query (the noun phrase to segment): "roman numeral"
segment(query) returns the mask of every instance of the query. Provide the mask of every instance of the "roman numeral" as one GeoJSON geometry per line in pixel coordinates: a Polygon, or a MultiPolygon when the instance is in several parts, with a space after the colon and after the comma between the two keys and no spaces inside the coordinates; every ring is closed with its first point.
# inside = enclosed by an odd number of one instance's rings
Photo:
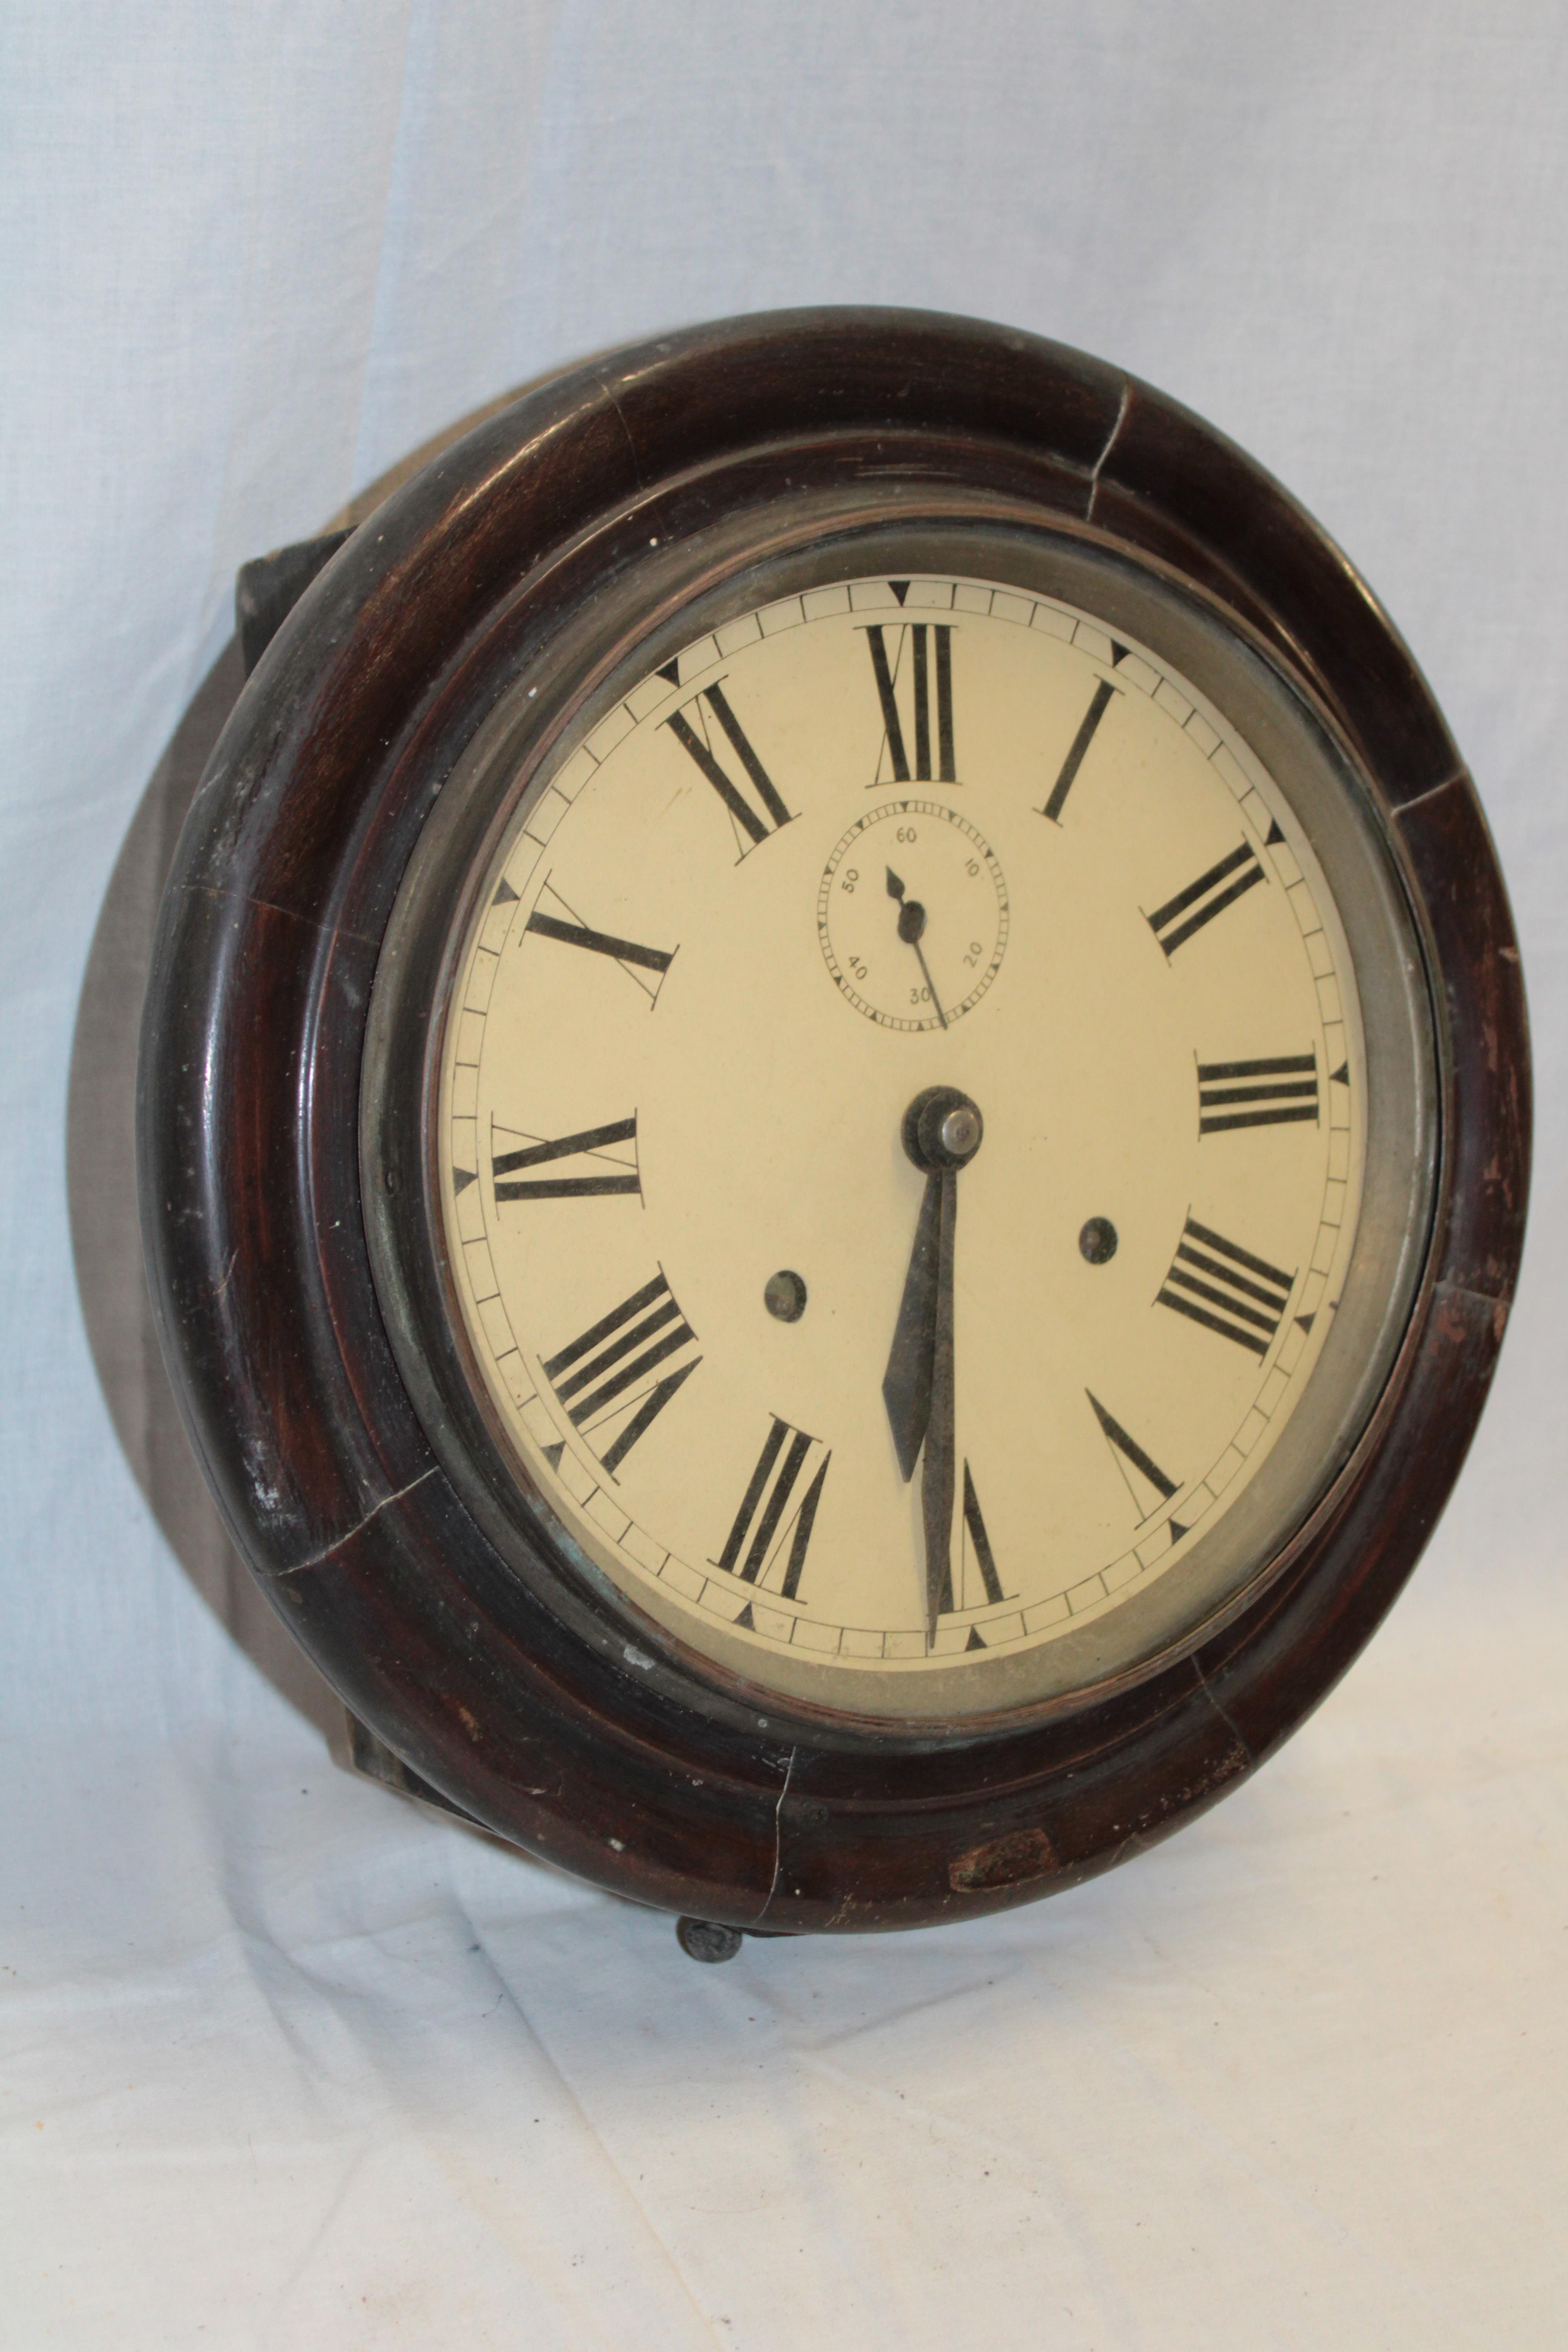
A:
{"type": "Polygon", "coordinates": [[[774,1415],[717,1566],[750,1583],[767,1583],[783,1570],[776,1589],[784,1599],[795,1599],[832,1454],[825,1451],[810,1484],[801,1488],[801,1478],[812,1449],[820,1442],[774,1415]]]}
{"type": "Polygon", "coordinates": [[[740,835],[743,833],[752,847],[793,820],[791,814],[737,719],[719,683],[703,689],[684,709],[675,712],[665,722],[722,802],[740,835]],[[709,713],[717,723],[762,805],[763,816],[727,773],[712,750],[707,724],[709,713]]]}
{"type": "Polygon", "coordinates": [[[541,1139],[492,1156],[492,1171],[497,1204],[527,1200],[583,1198],[640,1192],[636,1150],[637,1120],[634,1117],[553,1139],[541,1139]],[[520,1171],[581,1156],[602,1163],[595,1171],[542,1178],[521,1177],[520,1171]],[[630,1162],[608,1148],[627,1142],[633,1146],[630,1162]],[[611,1167],[617,1172],[602,1172],[611,1167]]]}
{"type": "Polygon", "coordinates": [[[1279,1328],[1295,1278],[1249,1253],[1189,1217],[1173,1262],[1156,1301],[1262,1357],[1279,1328]]]}
{"type": "Polygon", "coordinates": [[[1267,878],[1251,847],[1246,842],[1146,918],[1168,961],[1183,944],[1254,886],[1267,878]]]}
{"type": "Polygon", "coordinates": [[[585,923],[547,882],[525,927],[526,933],[595,953],[613,961],[653,1001],[657,1000],[660,982],[672,962],[674,951],[665,951],[596,929],[585,923]]]}
{"type": "Polygon", "coordinates": [[[1176,1494],[1178,1487],[1090,1391],[1085,1391],[1132,1500],[1141,1521],[1176,1494]]]}
{"type": "Polygon", "coordinates": [[[526,929],[530,932],[604,955],[618,962],[641,967],[660,974],[668,970],[673,955],[593,929],[580,923],[562,920],[537,910],[530,918],[526,929]]]}
{"type": "Polygon", "coordinates": [[[1052,822],[1059,823],[1062,810],[1098,729],[1117,691],[1109,681],[1101,680],[1098,685],[1045,805],[1038,813],[1052,822]]]}
{"type": "MultiPolygon", "coordinates": [[[[886,630],[879,625],[868,626],[866,632],[884,726],[884,747],[891,767],[891,782],[931,781],[931,678],[934,670],[938,782],[956,782],[952,700],[951,625],[896,624],[897,646],[889,662],[886,630]],[[910,686],[914,757],[913,775],[896,691],[907,656],[910,686]]],[[[874,786],[884,782],[879,755],[874,786]]]]}
{"type": "MultiPolygon", "coordinates": [[[[999,1603],[1005,1597],[968,1460],[963,1465],[963,1521],[965,1539],[962,1540],[958,1594],[955,1601],[951,1562],[944,1576],[938,1600],[938,1616],[971,1607],[999,1603]],[[970,1598],[969,1587],[976,1573],[980,1581],[984,1600],[970,1598]]],[[[985,1644],[976,1629],[972,1629],[969,1648],[984,1648],[985,1644]]]]}
{"type": "Polygon", "coordinates": [[[651,1375],[697,1342],[661,1273],[590,1327],[542,1366],[574,1425],[590,1437],[613,1425],[613,1438],[599,1458],[611,1475],[703,1359],[695,1353],[654,1381],[651,1375]]]}
{"type": "Polygon", "coordinates": [[[1197,1066],[1200,1111],[1199,1136],[1232,1129],[1319,1120],[1319,1095],[1315,1055],[1305,1055],[1197,1066]]]}

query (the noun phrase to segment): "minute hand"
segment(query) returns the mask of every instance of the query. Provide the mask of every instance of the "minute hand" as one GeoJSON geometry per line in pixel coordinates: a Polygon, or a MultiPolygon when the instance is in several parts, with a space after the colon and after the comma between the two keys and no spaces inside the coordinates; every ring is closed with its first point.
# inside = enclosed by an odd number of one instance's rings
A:
{"type": "Polygon", "coordinates": [[[927,1180],[939,1188],[938,1240],[931,1363],[930,1419],[925,1439],[921,1476],[921,1499],[926,1561],[926,1626],[928,1644],[933,1640],[939,1613],[952,1607],[951,1536],[954,1504],[955,1374],[953,1324],[953,1275],[957,1192],[957,1171],[946,1171],[927,1180]]]}
{"type": "Polygon", "coordinates": [[[953,1325],[953,1277],[958,1171],[978,1147],[984,1128],[976,1106],[955,1089],[942,1087],[917,1097],[904,1120],[903,1136],[908,1155],[927,1172],[927,1181],[882,1391],[901,1471],[908,1482],[923,1450],[921,1501],[925,1559],[925,1613],[928,1645],[933,1640],[938,1616],[952,1604],[951,1536],[955,1488],[955,1385],[953,1325]]]}

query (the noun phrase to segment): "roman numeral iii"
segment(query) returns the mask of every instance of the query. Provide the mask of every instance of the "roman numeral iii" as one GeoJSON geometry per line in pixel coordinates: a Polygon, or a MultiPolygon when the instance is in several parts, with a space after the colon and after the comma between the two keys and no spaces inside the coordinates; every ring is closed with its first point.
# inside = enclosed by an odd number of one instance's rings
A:
{"type": "Polygon", "coordinates": [[[1319,1094],[1315,1057],[1311,1053],[1297,1055],[1197,1065],[1201,1136],[1239,1129],[1319,1120],[1319,1094]]]}
{"type": "Polygon", "coordinates": [[[1267,878],[1251,846],[1246,842],[1146,918],[1168,961],[1180,947],[1252,887],[1267,878]]]}
{"type": "Polygon", "coordinates": [[[722,1551],[714,1565],[749,1583],[769,1582],[783,1570],[775,1588],[786,1600],[796,1597],[831,1457],[826,1451],[809,1484],[802,1486],[802,1475],[818,1441],[774,1415],[722,1551]]]}
{"type": "Polygon", "coordinates": [[[741,856],[793,820],[788,809],[740,724],[720,683],[701,690],[691,702],[665,721],[724,805],[740,835],[747,836],[741,856]],[[714,751],[708,720],[712,718],[755,796],[754,803],[725,770],[714,751]]]}
{"type": "MultiPolygon", "coordinates": [[[[889,654],[889,631],[879,625],[865,629],[884,727],[884,747],[894,782],[932,780],[932,684],[934,680],[937,760],[935,781],[956,782],[953,722],[951,625],[905,624],[893,626],[894,646],[889,654]],[[913,768],[900,708],[898,688],[907,672],[912,724],[913,768]]],[[[885,782],[879,758],[876,783],[885,782]]]]}
{"type": "Polygon", "coordinates": [[[575,1426],[590,1436],[609,1428],[612,1438],[600,1458],[605,1470],[612,1475],[702,1360],[694,1352],[655,1381],[653,1375],[697,1343],[661,1272],[543,1363],[542,1370],[575,1426]]]}
{"type": "Polygon", "coordinates": [[[1260,1356],[1265,1355],[1284,1315],[1295,1277],[1274,1266],[1189,1217],[1173,1262],[1155,1301],[1260,1356]]]}

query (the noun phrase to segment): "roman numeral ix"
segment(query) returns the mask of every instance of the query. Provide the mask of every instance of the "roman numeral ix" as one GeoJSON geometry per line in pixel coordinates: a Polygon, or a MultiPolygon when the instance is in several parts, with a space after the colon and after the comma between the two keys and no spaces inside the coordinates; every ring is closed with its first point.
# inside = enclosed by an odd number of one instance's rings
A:
{"type": "Polygon", "coordinates": [[[655,1381],[650,1376],[696,1341],[661,1272],[542,1365],[574,1425],[589,1436],[611,1423],[617,1423],[612,1441],[598,1458],[611,1475],[703,1359],[695,1353],[655,1381]]]}
{"type": "Polygon", "coordinates": [[[1315,1056],[1309,1055],[1197,1065],[1201,1136],[1239,1129],[1319,1120],[1319,1095],[1315,1056]]]}
{"type": "MultiPolygon", "coordinates": [[[[891,768],[891,782],[932,781],[931,685],[934,671],[938,767],[935,781],[956,782],[953,722],[951,625],[896,624],[897,645],[890,661],[885,627],[880,625],[867,626],[866,633],[884,726],[884,744],[891,768]],[[911,777],[910,759],[896,692],[907,653],[910,683],[914,765],[911,777]]],[[[884,782],[879,758],[876,783],[884,782]]]]}
{"type": "Polygon", "coordinates": [[[497,1204],[529,1200],[578,1198],[638,1193],[641,1188],[636,1156],[637,1120],[635,1116],[554,1139],[535,1140],[524,1147],[498,1153],[491,1159],[497,1204]],[[541,1178],[521,1176],[519,1171],[580,1156],[599,1162],[594,1172],[541,1178]],[[633,1147],[629,1163],[609,1147],[627,1143],[633,1147]]]}
{"type": "Polygon", "coordinates": [[[1295,1278],[1249,1253],[1189,1217],[1173,1262],[1155,1301],[1262,1357],[1279,1327],[1295,1278]]]}
{"type": "Polygon", "coordinates": [[[1146,918],[1168,961],[1182,945],[1252,887],[1267,878],[1250,845],[1246,842],[1146,918]]]}
{"type": "MultiPolygon", "coordinates": [[[[713,1565],[752,1585],[770,1579],[782,1564],[782,1580],[775,1588],[786,1600],[796,1597],[832,1454],[825,1451],[810,1484],[800,1491],[792,1512],[790,1507],[816,1440],[774,1415],[721,1554],[713,1565]]],[[[750,1603],[737,1622],[751,1630],[750,1603]]]]}
{"type": "Polygon", "coordinates": [[[691,702],[664,721],[722,802],[740,835],[745,835],[749,846],[755,846],[793,818],[732,710],[721,684],[716,683],[699,693],[691,702]],[[712,750],[707,722],[709,714],[715,720],[761,804],[763,815],[726,772],[712,750]]]}

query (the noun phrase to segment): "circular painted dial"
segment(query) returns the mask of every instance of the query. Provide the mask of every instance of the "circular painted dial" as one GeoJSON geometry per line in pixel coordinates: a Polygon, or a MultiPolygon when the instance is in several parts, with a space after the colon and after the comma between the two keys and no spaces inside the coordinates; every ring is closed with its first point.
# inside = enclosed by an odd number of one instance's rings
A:
{"type": "Polygon", "coordinates": [[[920,1677],[960,1667],[976,1709],[992,1705],[992,1669],[1121,1609],[1212,1540],[1263,1470],[1318,1367],[1354,1234],[1363,1171],[1364,1058],[1353,975],[1337,912],[1289,801],[1222,714],[1152,655],[1058,601],[976,580],[837,582],[739,616],[647,671],[522,803],[489,868],[456,961],[439,1081],[440,1204],[459,1308],[494,1421],[586,1567],[686,1642],[754,1679],[831,1699],[855,1669],[856,1704],[917,1709],[920,1677]]]}

